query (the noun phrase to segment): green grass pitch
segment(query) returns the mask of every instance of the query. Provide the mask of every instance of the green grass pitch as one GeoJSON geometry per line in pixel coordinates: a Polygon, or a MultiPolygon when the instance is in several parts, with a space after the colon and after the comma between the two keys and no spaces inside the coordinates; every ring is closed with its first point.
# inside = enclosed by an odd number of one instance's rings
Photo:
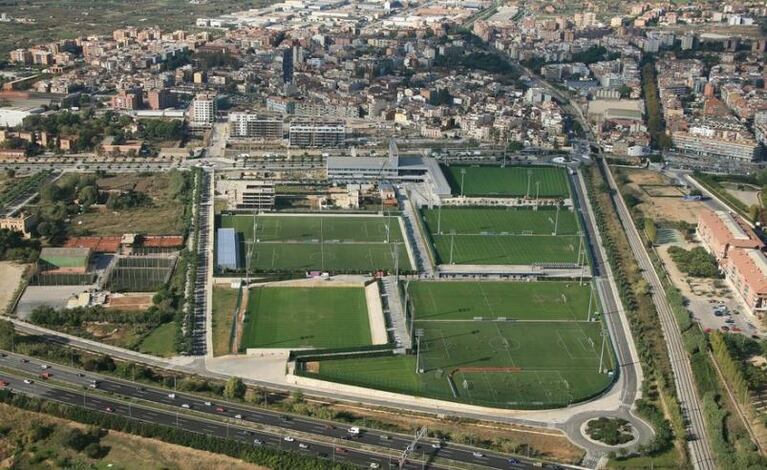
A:
{"type": "Polygon", "coordinates": [[[265,215],[256,218],[256,236],[254,237],[254,215],[223,215],[220,227],[233,228],[241,235],[243,244],[241,251],[246,259],[251,241],[256,240],[251,260],[251,268],[257,271],[290,271],[317,270],[339,272],[369,272],[380,269],[393,271],[395,267],[394,250],[398,251],[400,269],[404,271],[412,269],[400,228],[398,217],[310,216],[265,215]],[[386,244],[388,230],[391,243],[386,244]]]}
{"type": "Polygon", "coordinates": [[[408,293],[409,303],[418,321],[463,320],[471,320],[477,317],[488,319],[504,318],[518,320],[587,320],[590,301],[592,313],[600,309],[597,303],[598,295],[591,295],[591,288],[588,283],[581,285],[577,282],[548,281],[544,282],[457,282],[435,281],[413,281],[408,284],[408,293]]]}
{"type": "Polygon", "coordinates": [[[557,167],[527,166],[489,167],[459,166],[443,166],[443,171],[450,184],[454,195],[461,194],[462,171],[466,171],[463,176],[464,196],[504,196],[519,197],[528,195],[528,171],[530,184],[529,189],[529,197],[534,198],[536,194],[540,197],[558,197],[565,198],[570,196],[569,186],[565,170],[557,167]]]}
{"type": "MultiPolygon", "coordinates": [[[[408,295],[413,308],[415,332],[421,332],[419,368],[424,372],[416,373],[416,355],[328,360],[319,362],[319,372],[303,372],[321,379],[401,393],[493,407],[520,408],[545,408],[566,406],[595,396],[609,386],[614,378],[604,370],[615,370],[615,361],[609,337],[605,337],[603,371],[599,370],[602,347],[602,321],[586,321],[590,292],[590,285],[581,286],[576,282],[552,281],[530,282],[470,281],[411,281],[408,285],[408,295]]],[[[591,309],[600,311],[595,292],[591,309]]]]}
{"type": "Polygon", "coordinates": [[[430,235],[439,263],[470,264],[484,265],[491,264],[578,263],[579,250],[585,250],[578,235],[579,225],[576,215],[572,211],[561,209],[558,217],[556,209],[548,208],[539,210],[506,208],[455,208],[427,209],[422,210],[426,229],[430,235]],[[557,236],[553,235],[556,226],[557,236]],[[452,260],[450,255],[452,246],[452,260]]]}
{"type": "MultiPolygon", "coordinates": [[[[413,355],[388,357],[321,361],[318,378],[396,392],[493,407],[534,408],[562,406],[583,400],[601,392],[612,380],[609,375],[598,371],[601,344],[600,323],[570,322],[541,323],[503,322],[416,322],[415,327],[424,329],[420,367],[424,373],[416,374],[416,359],[413,355]],[[516,371],[495,370],[509,367],[519,367],[516,371]],[[447,377],[452,377],[453,388],[447,377]]],[[[611,348],[608,343],[605,347],[605,367],[612,370],[614,363],[611,348]]]]}
{"type": "Polygon", "coordinates": [[[294,287],[267,287],[250,290],[247,311],[240,348],[295,348],[302,347],[329,348],[367,345],[371,344],[370,330],[364,289],[360,287],[314,287],[310,288],[294,287]]]}

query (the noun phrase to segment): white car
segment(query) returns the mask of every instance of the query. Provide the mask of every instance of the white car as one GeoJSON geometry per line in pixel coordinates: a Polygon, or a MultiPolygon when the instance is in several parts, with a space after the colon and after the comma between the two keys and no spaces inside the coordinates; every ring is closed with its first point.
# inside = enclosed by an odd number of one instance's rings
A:
{"type": "Polygon", "coordinates": [[[176,398],[176,394],[174,393],[170,393],[169,395],[168,393],[168,398],[174,399],[176,398]]]}
{"type": "Polygon", "coordinates": [[[348,433],[354,435],[358,435],[360,434],[360,430],[359,427],[354,426],[354,427],[349,428],[348,433]]]}
{"type": "Polygon", "coordinates": [[[484,456],[485,455],[480,452],[473,452],[472,456],[473,455],[476,458],[483,458],[484,456]]]}
{"type": "Polygon", "coordinates": [[[285,436],[283,439],[284,441],[289,442],[294,442],[294,438],[290,436],[285,436]]]}
{"type": "Polygon", "coordinates": [[[186,403],[185,403],[181,405],[182,408],[191,409],[191,405],[186,403]]]}
{"type": "Polygon", "coordinates": [[[369,468],[374,469],[379,469],[380,467],[379,463],[371,462],[369,468]]]}
{"type": "Polygon", "coordinates": [[[442,446],[440,442],[436,442],[431,444],[431,447],[435,449],[441,449],[442,447],[442,446]]]}
{"type": "Polygon", "coordinates": [[[304,443],[299,443],[299,448],[306,450],[310,449],[309,448],[309,445],[304,443]]]}
{"type": "Polygon", "coordinates": [[[25,379],[24,382],[26,384],[32,384],[33,382],[33,381],[29,379],[25,379]]]}
{"type": "Polygon", "coordinates": [[[236,419],[241,419],[244,417],[240,414],[237,414],[233,417],[236,419]]]}
{"type": "Polygon", "coordinates": [[[51,367],[49,366],[50,365],[44,364],[40,367],[43,369],[48,369],[51,367]]]}
{"type": "Polygon", "coordinates": [[[204,402],[205,406],[212,406],[212,402],[208,401],[204,402]]]}

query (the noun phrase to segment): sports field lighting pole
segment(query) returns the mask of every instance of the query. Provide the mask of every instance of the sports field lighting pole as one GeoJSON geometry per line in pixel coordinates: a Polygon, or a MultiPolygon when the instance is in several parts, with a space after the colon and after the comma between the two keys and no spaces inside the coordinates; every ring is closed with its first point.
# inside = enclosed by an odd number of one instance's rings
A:
{"type": "Polygon", "coordinates": [[[588,308],[587,314],[588,316],[588,321],[591,321],[591,312],[593,293],[594,288],[593,283],[593,279],[590,284],[590,292],[588,308]]]}
{"type": "Polygon", "coordinates": [[[560,205],[559,201],[556,205],[555,225],[554,230],[554,234],[556,237],[558,230],[558,222],[560,210],[560,205]]]}
{"type": "Polygon", "coordinates": [[[441,210],[442,204],[440,203],[438,207],[438,228],[437,233],[439,234],[443,233],[441,231],[441,210]]]}
{"type": "Polygon", "coordinates": [[[464,180],[466,172],[466,170],[465,168],[461,168],[461,196],[463,199],[464,195],[464,180]]]}
{"type": "Polygon", "coordinates": [[[536,187],[536,197],[535,202],[536,200],[536,207],[538,202],[539,197],[539,193],[540,181],[536,181],[535,183],[536,187]]]}
{"type": "Polygon", "coordinates": [[[530,186],[531,182],[532,170],[528,168],[527,173],[528,177],[527,182],[527,188],[526,195],[526,199],[529,199],[530,195],[530,186]]]}
{"type": "Polygon", "coordinates": [[[416,366],[415,370],[416,374],[420,374],[421,373],[420,364],[420,344],[421,338],[423,334],[423,330],[419,329],[416,333],[416,366]]]}
{"type": "Polygon", "coordinates": [[[607,337],[607,331],[603,329],[600,332],[600,336],[602,337],[602,341],[600,357],[599,373],[602,373],[603,367],[603,361],[605,345],[606,335],[607,337]]]}
{"type": "Polygon", "coordinates": [[[454,242],[455,230],[452,230],[450,231],[451,235],[450,255],[450,263],[448,264],[453,264],[453,256],[454,242]]]}

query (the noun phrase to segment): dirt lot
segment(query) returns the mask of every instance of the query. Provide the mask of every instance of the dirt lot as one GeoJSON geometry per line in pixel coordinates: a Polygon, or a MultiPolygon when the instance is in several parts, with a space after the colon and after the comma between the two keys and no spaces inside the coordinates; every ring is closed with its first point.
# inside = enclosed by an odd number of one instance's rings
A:
{"type": "Polygon", "coordinates": [[[760,204],[760,188],[750,185],[725,182],[721,184],[728,192],[748,206],[760,204]]]}
{"type": "Polygon", "coordinates": [[[151,294],[135,293],[137,294],[114,294],[110,297],[109,302],[105,307],[122,310],[136,311],[145,310],[152,306],[152,299],[153,295],[151,294]]]}
{"type": "MultiPolygon", "coordinates": [[[[651,170],[619,168],[613,170],[619,175],[624,175],[629,179],[626,183],[629,192],[637,197],[642,202],[636,207],[646,215],[658,221],[678,222],[682,221],[693,224],[697,224],[697,214],[705,206],[703,202],[697,201],[683,201],[681,197],[651,197],[640,185],[672,185],[676,183],[666,176],[651,170]]],[[[674,192],[678,190],[671,188],[674,192]]]]}
{"type": "Polygon", "coordinates": [[[6,309],[13,299],[13,295],[20,284],[26,266],[10,262],[2,261],[4,262],[0,262],[0,285],[0,314],[5,312],[6,309]]]}

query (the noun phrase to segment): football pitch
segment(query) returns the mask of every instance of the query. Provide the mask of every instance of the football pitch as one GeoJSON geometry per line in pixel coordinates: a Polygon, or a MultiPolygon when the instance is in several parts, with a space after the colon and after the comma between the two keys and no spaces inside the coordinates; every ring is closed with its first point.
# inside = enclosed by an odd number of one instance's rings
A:
{"type": "Polygon", "coordinates": [[[520,197],[527,196],[531,198],[540,197],[566,198],[570,196],[569,186],[566,173],[563,168],[538,166],[479,167],[475,166],[443,166],[443,171],[451,187],[452,192],[455,196],[461,194],[461,182],[463,178],[463,196],[499,196],[520,197]]]}
{"type": "Polygon", "coordinates": [[[578,221],[574,212],[567,209],[541,208],[534,210],[527,208],[465,208],[447,207],[421,210],[426,229],[429,233],[439,263],[488,265],[549,263],[554,264],[561,263],[575,264],[582,260],[587,263],[589,258],[585,254],[586,247],[581,244],[578,221]]]}
{"type": "Polygon", "coordinates": [[[464,282],[418,281],[408,283],[409,307],[420,322],[447,320],[472,320],[476,318],[491,319],[505,318],[511,320],[586,320],[589,316],[589,309],[593,313],[599,310],[597,295],[592,295],[592,289],[588,283],[581,285],[577,282],[546,281],[542,282],[464,282]]]}
{"type": "Polygon", "coordinates": [[[250,290],[246,315],[240,344],[241,348],[330,348],[367,345],[372,344],[364,289],[360,287],[264,287],[250,290]]]}
{"type": "Polygon", "coordinates": [[[314,372],[303,372],[322,379],[395,392],[492,407],[525,408],[559,407],[587,399],[602,392],[614,379],[608,372],[616,367],[609,336],[603,335],[601,321],[585,321],[591,287],[561,282],[489,282],[417,281],[409,283],[409,291],[414,309],[414,330],[420,337],[420,355],[346,359],[321,361],[314,372]]]}
{"type": "Polygon", "coordinates": [[[250,255],[251,269],[258,271],[298,271],[317,270],[339,272],[371,272],[377,270],[393,271],[395,267],[395,250],[399,259],[399,267],[404,272],[412,269],[399,224],[399,216],[343,216],[275,215],[222,215],[220,226],[226,228],[234,228],[242,240],[241,253],[246,261],[250,255]]]}

